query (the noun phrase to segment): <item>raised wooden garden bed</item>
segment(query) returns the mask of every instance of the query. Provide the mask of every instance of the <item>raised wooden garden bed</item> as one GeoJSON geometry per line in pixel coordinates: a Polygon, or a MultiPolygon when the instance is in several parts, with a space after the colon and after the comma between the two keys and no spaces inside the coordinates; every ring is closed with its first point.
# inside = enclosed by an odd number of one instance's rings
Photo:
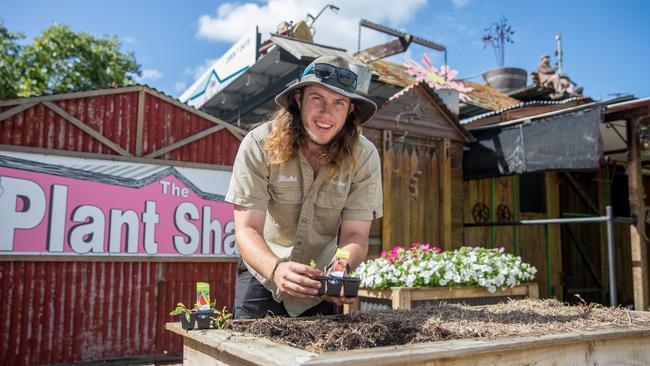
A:
{"type": "Polygon", "coordinates": [[[454,303],[462,303],[470,305],[486,305],[504,302],[510,299],[529,298],[539,298],[539,292],[537,283],[526,283],[492,293],[482,288],[470,287],[440,288],[421,288],[393,287],[382,290],[376,290],[365,288],[359,289],[358,295],[354,303],[344,307],[344,312],[348,313],[360,310],[413,309],[420,307],[435,305],[441,302],[454,303]]]}
{"type": "Polygon", "coordinates": [[[650,365],[650,353],[646,350],[650,342],[650,313],[586,306],[565,306],[553,300],[524,300],[489,306],[464,306],[456,304],[445,304],[425,309],[390,311],[358,312],[347,315],[291,319],[270,317],[263,319],[231,322],[229,330],[183,330],[179,323],[167,323],[166,328],[184,338],[184,365],[204,366],[209,364],[230,365],[457,365],[650,365]],[[355,350],[373,345],[389,345],[355,350]]]}

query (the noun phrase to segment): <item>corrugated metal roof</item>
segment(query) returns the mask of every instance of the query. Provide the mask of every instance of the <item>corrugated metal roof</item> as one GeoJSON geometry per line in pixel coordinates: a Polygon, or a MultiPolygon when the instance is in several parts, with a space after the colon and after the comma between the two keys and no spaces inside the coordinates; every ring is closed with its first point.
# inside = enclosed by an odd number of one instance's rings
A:
{"type": "MultiPolygon", "coordinates": [[[[498,92],[486,85],[466,81],[465,83],[472,87],[472,91],[466,93],[472,100],[466,104],[475,105],[487,110],[497,110],[520,103],[520,101],[498,92]]],[[[378,60],[370,64],[374,74],[377,76],[379,81],[392,85],[402,87],[406,87],[414,82],[414,79],[407,73],[406,68],[402,65],[397,64],[384,60],[378,60]]]]}
{"type": "Polygon", "coordinates": [[[278,35],[272,35],[270,39],[274,43],[289,53],[297,59],[300,60],[304,58],[310,58],[314,59],[323,56],[330,56],[334,55],[342,57],[352,62],[352,58],[345,49],[327,46],[278,35]]]}
{"type": "Polygon", "coordinates": [[[472,100],[466,104],[475,105],[485,109],[496,110],[520,103],[520,101],[498,92],[490,86],[473,82],[466,81],[465,83],[473,89],[471,92],[466,93],[472,100]]]}
{"type": "Polygon", "coordinates": [[[504,108],[464,119],[460,121],[461,124],[465,124],[469,123],[485,118],[492,116],[498,115],[506,111],[512,110],[529,106],[546,105],[557,105],[564,104],[582,99],[586,99],[585,97],[580,96],[576,97],[573,97],[558,101],[536,101],[522,102],[508,106],[504,108]]]}

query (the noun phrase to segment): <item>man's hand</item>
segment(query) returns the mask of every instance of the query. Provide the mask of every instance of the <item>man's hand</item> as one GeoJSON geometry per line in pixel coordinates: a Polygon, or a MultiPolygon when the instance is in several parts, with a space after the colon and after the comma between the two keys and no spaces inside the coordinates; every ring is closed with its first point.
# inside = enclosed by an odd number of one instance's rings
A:
{"type": "Polygon", "coordinates": [[[317,281],[310,278],[320,276],[323,275],[321,271],[306,265],[291,261],[279,263],[273,276],[272,280],[275,284],[281,293],[300,298],[308,298],[306,299],[316,298],[321,284],[317,281]]]}

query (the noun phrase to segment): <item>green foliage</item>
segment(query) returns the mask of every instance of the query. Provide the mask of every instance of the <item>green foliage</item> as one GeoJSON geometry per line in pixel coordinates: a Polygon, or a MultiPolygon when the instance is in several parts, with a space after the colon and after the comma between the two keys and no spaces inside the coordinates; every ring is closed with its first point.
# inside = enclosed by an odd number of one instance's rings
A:
{"type": "Polygon", "coordinates": [[[227,311],[226,307],[225,305],[221,311],[222,312],[216,312],[216,317],[210,318],[212,319],[214,328],[218,329],[222,329],[225,325],[226,321],[232,318],[232,314],[227,311]]]}
{"type": "Polygon", "coordinates": [[[190,316],[191,310],[187,309],[187,307],[182,303],[178,303],[175,309],[170,312],[170,315],[175,316],[177,315],[184,314],[185,317],[187,321],[190,321],[190,316]]]}
{"type": "Polygon", "coordinates": [[[24,38],[24,35],[19,33],[11,33],[4,26],[4,22],[0,19],[0,99],[6,99],[17,96],[18,90],[18,85],[20,77],[20,69],[15,66],[21,53],[22,48],[18,41],[24,38]]]}
{"type": "Polygon", "coordinates": [[[24,97],[50,93],[68,92],[111,87],[114,83],[121,86],[132,84],[134,76],[141,75],[141,70],[135,59],[133,52],[121,53],[119,39],[114,36],[95,37],[83,32],[74,32],[70,27],[55,23],[34,40],[32,44],[21,46],[17,44],[16,40],[24,38],[21,34],[12,34],[0,24],[0,54],[3,60],[7,54],[7,62],[0,61],[0,69],[3,79],[1,84],[0,97],[4,98],[17,96],[24,97]]]}

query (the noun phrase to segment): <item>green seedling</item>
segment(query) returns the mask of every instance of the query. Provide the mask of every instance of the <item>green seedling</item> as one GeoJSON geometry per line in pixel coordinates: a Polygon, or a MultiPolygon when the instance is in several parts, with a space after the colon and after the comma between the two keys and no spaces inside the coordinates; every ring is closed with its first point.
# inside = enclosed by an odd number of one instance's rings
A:
{"type": "Polygon", "coordinates": [[[187,321],[190,321],[190,316],[191,310],[187,309],[187,307],[182,303],[178,303],[175,309],[170,312],[170,315],[175,316],[177,315],[184,314],[185,317],[187,321]]]}
{"type": "Polygon", "coordinates": [[[226,308],[226,306],[225,305],[221,311],[222,312],[216,312],[217,317],[213,317],[210,319],[214,322],[213,323],[214,328],[219,329],[223,329],[227,320],[231,319],[233,314],[228,312],[226,308]]]}

